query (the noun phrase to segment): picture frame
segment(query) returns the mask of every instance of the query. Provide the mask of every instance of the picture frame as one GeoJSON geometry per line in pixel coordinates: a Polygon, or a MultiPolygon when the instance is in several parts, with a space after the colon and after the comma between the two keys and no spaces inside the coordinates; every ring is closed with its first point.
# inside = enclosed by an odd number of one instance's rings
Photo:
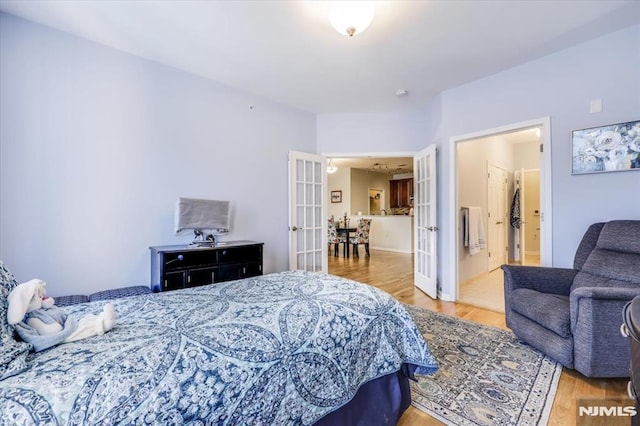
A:
{"type": "Polygon", "coordinates": [[[631,121],[603,126],[576,130],[572,131],[572,175],[594,173],[640,170],[640,120],[631,121]]]}
{"type": "Polygon", "coordinates": [[[342,201],[342,191],[340,190],[333,190],[335,191],[331,191],[331,203],[341,203],[342,201]]]}

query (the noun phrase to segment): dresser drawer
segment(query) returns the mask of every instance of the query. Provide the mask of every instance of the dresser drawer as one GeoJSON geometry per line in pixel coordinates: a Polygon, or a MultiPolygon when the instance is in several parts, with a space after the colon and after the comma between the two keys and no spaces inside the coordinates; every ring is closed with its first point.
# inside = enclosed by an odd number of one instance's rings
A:
{"type": "Polygon", "coordinates": [[[218,253],[218,262],[220,265],[231,264],[241,262],[253,262],[262,261],[262,245],[253,245],[255,246],[236,247],[220,250],[218,253]]]}
{"type": "Polygon", "coordinates": [[[196,250],[180,252],[169,252],[164,254],[164,265],[167,270],[171,270],[181,268],[189,268],[201,265],[210,265],[218,263],[218,251],[212,250],[204,250],[200,251],[196,250]]]}
{"type": "Polygon", "coordinates": [[[187,286],[198,286],[202,285],[213,284],[217,279],[216,275],[218,270],[218,267],[204,267],[202,268],[196,268],[188,270],[187,286]]]}
{"type": "Polygon", "coordinates": [[[173,290],[180,289],[185,287],[186,280],[187,274],[186,276],[186,271],[176,271],[172,272],[166,273],[165,277],[163,281],[162,290],[173,290]]]}

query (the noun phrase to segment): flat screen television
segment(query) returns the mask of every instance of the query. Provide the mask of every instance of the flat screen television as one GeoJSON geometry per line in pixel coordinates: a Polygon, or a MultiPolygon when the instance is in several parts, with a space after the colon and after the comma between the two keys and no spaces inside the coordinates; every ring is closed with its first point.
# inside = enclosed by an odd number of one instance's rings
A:
{"type": "MultiPolygon", "coordinates": [[[[192,230],[199,240],[193,243],[205,242],[204,234],[207,233],[212,236],[221,235],[228,233],[230,229],[230,205],[229,201],[225,201],[201,199],[187,198],[180,197],[176,203],[175,216],[175,233],[178,234],[186,230],[192,230]]],[[[213,237],[208,240],[213,243],[213,237]]]]}

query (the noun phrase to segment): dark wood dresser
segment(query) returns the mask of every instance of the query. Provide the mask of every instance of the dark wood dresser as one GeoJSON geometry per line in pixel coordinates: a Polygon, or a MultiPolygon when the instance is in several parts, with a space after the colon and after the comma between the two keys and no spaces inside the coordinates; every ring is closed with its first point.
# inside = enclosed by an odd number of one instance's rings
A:
{"type": "Polygon", "coordinates": [[[153,292],[158,292],[198,286],[260,275],[262,275],[263,253],[263,243],[248,241],[232,241],[217,243],[212,246],[174,245],[166,246],[150,246],[151,256],[151,288],[153,292]]]}

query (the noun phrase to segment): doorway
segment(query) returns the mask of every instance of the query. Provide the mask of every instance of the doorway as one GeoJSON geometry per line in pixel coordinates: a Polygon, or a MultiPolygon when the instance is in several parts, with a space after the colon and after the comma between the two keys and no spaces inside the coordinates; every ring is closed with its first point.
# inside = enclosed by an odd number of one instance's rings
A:
{"type": "Polygon", "coordinates": [[[376,189],[368,188],[369,196],[369,204],[368,215],[381,215],[383,210],[385,210],[386,203],[385,202],[385,191],[382,189],[376,189]]]}
{"type": "Polygon", "coordinates": [[[550,191],[544,189],[551,169],[546,166],[546,156],[542,148],[549,135],[548,118],[481,132],[477,134],[453,139],[455,152],[452,156],[456,166],[453,187],[458,187],[455,194],[456,228],[454,235],[455,247],[454,266],[455,300],[470,304],[504,312],[504,302],[501,264],[512,263],[535,265],[550,261],[550,240],[550,223],[543,223],[544,214],[550,215],[550,191]],[[468,247],[464,246],[462,210],[470,205],[480,207],[482,219],[481,223],[486,241],[485,249],[471,255],[468,247]],[[522,192],[527,193],[528,203],[522,198],[521,202],[515,198],[519,180],[522,184],[522,192]],[[529,237],[526,241],[534,240],[538,243],[525,251],[525,228],[529,237]],[[518,234],[518,229],[513,226],[514,219],[518,219],[522,225],[522,233],[518,234]],[[522,250],[527,255],[520,255],[520,241],[523,241],[522,250]],[[532,196],[538,196],[535,201],[530,200],[532,196]],[[527,184],[527,177],[533,177],[527,184]],[[534,184],[536,191],[532,190],[534,184]]]}
{"type": "MultiPolygon", "coordinates": [[[[360,218],[371,219],[369,239],[370,249],[406,253],[412,253],[412,221],[410,213],[411,206],[405,205],[401,208],[392,203],[391,183],[413,176],[414,167],[412,153],[395,154],[391,153],[383,157],[344,155],[337,154],[327,155],[336,170],[328,176],[327,193],[340,191],[340,200],[330,201],[327,207],[328,212],[327,217],[337,219],[346,217],[354,228],[360,218]]],[[[351,267],[356,268],[367,260],[367,256],[352,261],[351,267]]],[[[341,248],[340,256],[346,255],[341,248]]],[[[407,192],[407,203],[410,196],[407,192]]]]}
{"type": "MultiPolygon", "coordinates": [[[[401,154],[397,156],[390,154],[384,157],[350,157],[337,154],[325,154],[335,167],[328,179],[328,191],[341,191],[341,203],[333,203],[329,207],[329,217],[345,217],[352,221],[357,220],[369,211],[369,217],[372,221],[369,237],[370,249],[412,254],[416,258],[415,275],[416,285],[432,297],[436,297],[437,252],[436,215],[437,208],[436,189],[435,145],[433,144],[418,153],[401,154]],[[371,188],[381,188],[379,214],[371,213],[377,210],[377,193],[372,193],[371,188]],[[394,192],[392,183],[402,183],[403,190],[394,192]],[[378,174],[379,183],[373,181],[378,174]],[[372,200],[376,204],[372,210],[371,206],[372,200]],[[390,197],[384,197],[385,192],[389,193],[390,197]],[[365,196],[362,205],[361,195],[365,196]],[[418,179],[413,179],[416,172],[418,179]]],[[[372,262],[376,260],[372,258],[361,258],[358,262],[372,262]]],[[[351,266],[357,267],[355,260],[351,266]]]]}

